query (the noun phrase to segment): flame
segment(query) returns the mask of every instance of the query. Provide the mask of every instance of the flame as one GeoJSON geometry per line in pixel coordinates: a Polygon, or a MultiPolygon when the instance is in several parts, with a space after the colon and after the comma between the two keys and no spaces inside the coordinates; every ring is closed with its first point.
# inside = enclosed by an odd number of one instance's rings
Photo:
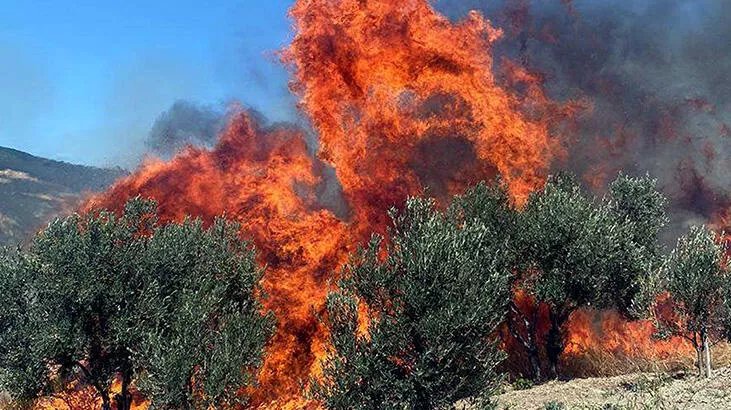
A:
{"type": "Polygon", "coordinates": [[[477,13],[455,25],[431,9],[427,1],[300,0],[291,9],[296,31],[292,46],[282,54],[293,74],[292,89],[301,99],[300,107],[310,117],[321,146],[316,156],[308,152],[305,133],[293,127],[263,127],[243,112],[235,115],[213,150],[190,147],[170,161],[148,160],[134,175],[122,180],[105,193],[92,199],[87,206],[119,209],[126,199],[139,194],[157,199],[163,220],[180,221],[187,213],[207,220],[224,213],[242,223],[242,235],[256,243],[261,263],[268,267],[263,282],[266,308],[274,312],[278,320],[277,333],[267,348],[258,386],[251,394],[254,407],[301,408],[317,406],[301,398],[300,384],[319,374],[318,360],[326,352],[327,335],[312,313],[322,311],[329,281],[355,245],[375,231],[384,231],[388,223],[386,210],[427,189],[442,198],[499,173],[509,183],[512,195],[520,202],[543,182],[550,163],[562,153],[561,141],[550,134],[551,126],[573,112],[571,107],[555,104],[542,94],[538,77],[514,67],[505,75],[511,85],[522,84],[527,90],[523,96],[499,85],[494,75],[490,47],[502,34],[477,13]],[[323,183],[323,161],[334,167],[350,216],[342,220],[321,205],[317,188],[323,183]]]}
{"type": "MultiPolygon", "coordinates": [[[[102,400],[91,386],[83,386],[75,382],[70,382],[65,388],[63,392],[58,393],[51,397],[40,399],[34,408],[41,410],[95,410],[102,407],[102,400]]],[[[150,404],[134,391],[132,391],[132,402],[129,410],[147,410],[150,404]]],[[[122,384],[121,380],[117,379],[112,384],[110,391],[110,397],[120,393],[122,388],[122,384]]]]}
{"type": "Polygon", "coordinates": [[[559,139],[551,138],[550,129],[561,118],[571,116],[576,108],[572,105],[555,105],[541,92],[540,79],[513,65],[506,75],[510,88],[498,86],[493,72],[492,45],[503,35],[478,13],[472,12],[467,19],[455,25],[432,9],[426,1],[299,0],[290,11],[295,20],[296,37],[284,57],[293,70],[292,90],[301,97],[300,107],[311,117],[322,146],[319,156],[334,166],[346,197],[354,212],[353,221],[371,230],[374,220],[383,223],[385,209],[427,185],[437,196],[457,192],[468,183],[500,173],[518,200],[523,201],[528,193],[541,184],[552,160],[563,152],[559,139]],[[525,96],[511,91],[517,83],[526,87],[525,96]],[[435,151],[441,151],[442,158],[434,158],[435,151]],[[540,115],[550,111],[554,116],[540,115]]]}
{"type": "MultiPolygon", "coordinates": [[[[680,336],[662,336],[653,320],[647,319],[630,321],[614,310],[596,310],[585,307],[573,312],[565,326],[564,350],[561,362],[561,374],[574,377],[587,377],[608,376],[637,371],[650,371],[656,369],[675,370],[687,367],[694,356],[693,348],[688,340],[680,336]]],[[[536,304],[535,300],[518,287],[515,292],[514,302],[523,318],[512,317],[516,331],[524,338],[528,335],[523,319],[535,327],[534,336],[538,342],[539,355],[545,359],[544,345],[551,325],[548,306],[544,304],[536,304]]],[[[514,377],[522,377],[529,368],[527,353],[519,341],[513,337],[506,325],[501,330],[502,342],[501,347],[508,355],[503,368],[514,377]]],[[[672,302],[666,293],[658,297],[653,308],[655,317],[663,319],[667,323],[680,321],[673,312],[672,302]]]]}
{"type": "MultiPolygon", "coordinates": [[[[213,149],[189,147],[168,162],[150,158],[132,175],[116,183],[108,192],[92,198],[85,206],[119,209],[128,198],[138,195],[157,199],[162,220],[179,221],[189,214],[210,221],[221,213],[242,223],[242,236],[253,240],[266,273],[262,284],[266,293],[265,308],[275,313],[278,323],[275,335],[267,347],[257,389],[248,390],[255,408],[317,408],[301,396],[301,385],[319,374],[319,361],[327,350],[327,332],[317,321],[315,312],[322,312],[330,281],[355,246],[373,232],[384,232],[389,223],[386,210],[402,205],[406,197],[426,191],[442,200],[481,180],[501,175],[516,203],[522,204],[530,192],[541,186],[551,165],[564,159],[566,138],[556,138],[557,131],[585,107],[581,102],[555,103],[542,90],[543,77],[505,59],[495,69],[491,49],[503,33],[475,11],[456,25],[435,11],[426,0],[298,0],[291,9],[295,32],[292,44],[281,56],[292,72],[291,90],[300,98],[299,107],[310,119],[320,146],[314,155],[307,146],[308,133],[292,126],[263,126],[242,111],[234,115],[213,149]],[[326,166],[333,166],[343,198],[321,198],[326,166]],[[348,210],[348,217],[339,217],[322,204],[339,200],[348,210]]],[[[629,324],[602,312],[599,330],[588,312],[571,319],[570,348],[580,352],[583,345],[598,344],[613,348],[629,348],[628,341],[646,334],[645,324],[629,324]]],[[[367,321],[360,327],[367,332],[367,321]]]]}
{"type": "Polygon", "coordinates": [[[257,248],[261,263],[268,268],[262,285],[267,295],[264,306],[275,313],[278,323],[277,332],[267,350],[265,362],[259,376],[260,389],[254,393],[254,402],[259,404],[296,395],[300,382],[313,371],[317,357],[324,353],[324,334],[312,312],[322,310],[328,280],[349,250],[349,239],[346,235],[346,224],[335,217],[331,212],[317,208],[315,188],[322,178],[314,173],[315,161],[308,152],[302,131],[285,127],[262,129],[246,113],[242,112],[233,118],[216,146],[210,151],[191,147],[169,162],[149,161],[135,174],[119,182],[106,193],[92,200],[90,205],[118,209],[127,198],[139,194],[158,200],[160,213],[164,220],[179,221],[187,214],[199,216],[208,222],[222,213],[242,223],[242,235],[253,240],[257,248]]]}
{"type": "Polygon", "coordinates": [[[629,322],[614,311],[594,311],[586,309],[574,312],[568,325],[568,337],[565,353],[571,355],[581,355],[599,347],[604,353],[619,355],[630,358],[657,360],[663,360],[690,355],[693,350],[689,342],[681,337],[676,336],[665,339],[660,339],[656,337],[657,330],[653,322],[648,320],[641,320],[629,322]]]}

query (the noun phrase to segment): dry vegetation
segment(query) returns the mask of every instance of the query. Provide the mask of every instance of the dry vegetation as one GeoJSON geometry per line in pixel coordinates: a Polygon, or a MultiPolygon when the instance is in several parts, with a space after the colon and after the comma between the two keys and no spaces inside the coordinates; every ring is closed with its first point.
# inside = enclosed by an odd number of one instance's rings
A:
{"type": "MultiPolygon", "coordinates": [[[[591,350],[581,355],[576,356],[568,355],[565,359],[565,376],[572,378],[607,377],[636,373],[661,373],[694,372],[696,368],[695,353],[689,346],[686,353],[682,355],[672,355],[665,357],[648,358],[627,356],[620,353],[609,353],[598,350],[591,350]]],[[[713,368],[731,367],[731,344],[723,342],[712,347],[712,358],[713,368]]]]}
{"type": "Polygon", "coordinates": [[[511,385],[506,385],[504,392],[496,397],[499,410],[551,410],[566,409],[586,410],[715,409],[731,408],[731,345],[720,344],[714,347],[714,375],[708,379],[698,377],[694,365],[692,353],[685,358],[671,358],[656,361],[644,360],[593,353],[580,357],[570,358],[568,362],[577,374],[600,376],[627,373],[622,376],[577,378],[566,381],[553,381],[530,388],[521,390],[515,387],[527,387],[515,382],[511,385]]]}
{"type": "MultiPolygon", "coordinates": [[[[567,355],[564,361],[566,370],[564,373],[567,378],[607,377],[635,373],[672,373],[695,368],[694,354],[691,348],[686,355],[675,355],[666,357],[650,358],[628,356],[621,353],[609,353],[598,350],[590,350],[580,355],[567,355]]],[[[724,360],[723,365],[730,363],[724,360]]]]}
{"type": "Polygon", "coordinates": [[[11,404],[11,400],[10,396],[6,393],[2,392],[0,392],[0,409],[2,409],[9,408],[11,404]]]}

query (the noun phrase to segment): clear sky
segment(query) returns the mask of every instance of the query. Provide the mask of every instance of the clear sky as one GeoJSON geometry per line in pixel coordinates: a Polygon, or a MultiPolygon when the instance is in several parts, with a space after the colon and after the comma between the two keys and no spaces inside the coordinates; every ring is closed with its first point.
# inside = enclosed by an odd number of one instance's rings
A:
{"type": "Polygon", "coordinates": [[[286,16],[291,0],[218,0],[212,1],[133,0],[115,1],[83,0],[0,0],[0,144],[42,156],[76,163],[133,166],[144,150],[144,140],[154,120],[177,99],[186,99],[197,103],[223,105],[235,99],[260,110],[276,121],[293,116],[292,99],[286,89],[286,73],[272,54],[289,42],[291,23],[286,16]]]}

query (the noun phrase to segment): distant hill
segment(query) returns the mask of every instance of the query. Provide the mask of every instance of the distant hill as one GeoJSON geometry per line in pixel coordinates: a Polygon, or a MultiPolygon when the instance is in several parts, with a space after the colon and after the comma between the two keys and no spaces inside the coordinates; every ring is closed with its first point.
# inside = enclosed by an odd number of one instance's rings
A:
{"type": "Polygon", "coordinates": [[[0,245],[12,245],[24,242],[32,234],[46,223],[55,215],[63,211],[72,209],[84,193],[104,190],[120,177],[127,173],[122,169],[105,169],[71,164],[37,157],[17,150],[0,147],[0,245]]]}

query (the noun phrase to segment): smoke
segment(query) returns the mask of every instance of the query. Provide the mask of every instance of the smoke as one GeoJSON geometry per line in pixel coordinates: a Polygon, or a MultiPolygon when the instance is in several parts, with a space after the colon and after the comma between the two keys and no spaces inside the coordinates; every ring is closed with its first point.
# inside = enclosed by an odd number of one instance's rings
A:
{"type": "Polygon", "coordinates": [[[212,146],[225,125],[226,119],[225,112],[212,106],[201,105],[185,100],[177,100],[168,110],[164,112],[155,120],[147,140],[147,145],[157,153],[163,155],[171,155],[186,145],[197,145],[212,146]]]}
{"type": "Polygon", "coordinates": [[[594,108],[580,119],[578,130],[570,146],[567,162],[557,166],[566,167],[583,176],[588,184],[600,190],[621,170],[634,174],[648,173],[658,178],[662,189],[670,197],[673,216],[672,236],[688,224],[708,221],[731,205],[731,137],[728,132],[731,121],[731,37],[731,3],[706,0],[643,0],[630,2],[623,0],[546,0],[542,1],[520,0],[493,1],[479,0],[440,0],[437,5],[438,9],[452,18],[460,18],[468,9],[477,9],[505,30],[505,36],[495,51],[543,74],[549,94],[558,100],[585,95],[592,103],[594,108]]]}
{"type": "Polygon", "coordinates": [[[232,103],[227,109],[222,105],[208,105],[186,100],[176,100],[170,108],[159,115],[150,130],[145,144],[154,155],[169,159],[187,146],[210,149],[214,149],[227,125],[243,112],[257,125],[259,132],[266,134],[290,133],[300,135],[313,161],[313,172],[320,182],[314,191],[315,200],[309,205],[314,209],[328,209],[339,218],[347,219],[349,210],[333,167],[319,159],[315,154],[318,149],[317,142],[311,130],[302,124],[291,121],[282,121],[272,122],[264,114],[253,108],[245,108],[239,103],[232,103]]]}

